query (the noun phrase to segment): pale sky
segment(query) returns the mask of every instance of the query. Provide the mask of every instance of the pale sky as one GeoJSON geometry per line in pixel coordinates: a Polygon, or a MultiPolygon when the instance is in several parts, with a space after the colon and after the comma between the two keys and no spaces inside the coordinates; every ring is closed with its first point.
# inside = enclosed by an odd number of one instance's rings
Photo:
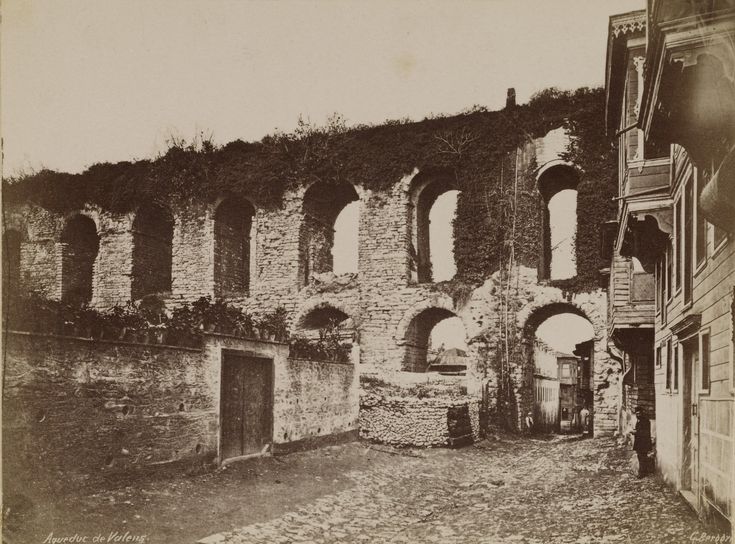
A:
{"type": "Polygon", "coordinates": [[[567,354],[571,354],[576,344],[589,340],[594,338],[594,329],[591,323],[586,319],[578,315],[570,313],[562,313],[550,317],[540,324],[536,331],[536,336],[542,340],[553,349],[567,354]]]}
{"type": "MultiPolygon", "coordinates": [[[[334,111],[343,115],[350,125],[406,118],[418,121],[432,114],[454,114],[477,104],[494,110],[504,107],[507,87],[515,87],[519,104],[549,85],[565,89],[603,84],[608,16],[645,7],[645,0],[355,0],[247,1],[203,0],[3,0],[0,45],[0,131],[3,141],[3,175],[45,168],[79,173],[93,163],[148,158],[163,150],[170,135],[191,139],[202,131],[220,145],[236,139],[257,140],[277,130],[293,131],[300,115],[322,125],[334,111]]],[[[347,233],[340,246],[352,248],[334,265],[354,269],[356,209],[343,215],[347,233]]],[[[462,324],[448,319],[442,336],[464,342],[462,324]]],[[[441,244],[451,248],[451,230],[448,226],[441,244]]],[[[441,275],[454,274],[450,266],[441,275]]]]}
{"type": "Polygon", "coordinates": [[[130,0],[3,0],[0,80],[5,174],[13,174],[22,169],[45,167],[76,172],[95,162],[151,157],[164,148],[166,138],[172,134],[190,139],[201,130],[220,144],[236,139],[257,140],[278,128],[292,131],[300,113],[321,125],[332,112],[342,113],[350,123],[379,123],[387,119],[408,118],[419,120],[433,113],[456,113],[477,103],[496,110],[504,105],[507,87],[516,87],[519,103],[546,86],[569,88],[603,84],[608,15],[645,7],[643,0],[423,0],[319,1],[130,0]]]}

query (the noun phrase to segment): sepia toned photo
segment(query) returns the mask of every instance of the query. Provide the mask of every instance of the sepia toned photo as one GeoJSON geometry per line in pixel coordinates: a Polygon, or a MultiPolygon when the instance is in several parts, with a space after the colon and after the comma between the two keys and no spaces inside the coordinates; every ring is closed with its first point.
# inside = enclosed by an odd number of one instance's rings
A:
{"type": "Polygon", "coordinates": [[[499,544],[732,543],[735,500],[735,0],[2,0],[0,7],[0,132],[2,148],[2,544],[499,544]]]}

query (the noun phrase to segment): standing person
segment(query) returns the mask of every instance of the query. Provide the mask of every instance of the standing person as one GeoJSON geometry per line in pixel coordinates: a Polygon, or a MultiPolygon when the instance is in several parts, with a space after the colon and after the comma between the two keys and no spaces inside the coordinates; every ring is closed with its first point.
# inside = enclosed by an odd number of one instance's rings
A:
{"type": "Polygon", "coordinates": [[[586,404],[580,412],[580,419],[582,430],[583,435],[589,434],[590,422],[590,412],[586,404]]]}
{"type": "Polygon", "coordinates": [[[637,419],[634,431],[631,432],[634,436],[633,450],[636,451],[638,459],[638,478],[643,478],[648,471],[648,453],[652,448],[650,421],[646,416],[644,410],[640,407],[636,407],[635,414],[637,419]]]}
{"type": "Polygon", "coordinates": [[[530,434],[533,432],[534,428],[534,421],[532,416],[532,412],[528,412],[525,418],[524,419],[525,426],[528,433],[530,434]]]}

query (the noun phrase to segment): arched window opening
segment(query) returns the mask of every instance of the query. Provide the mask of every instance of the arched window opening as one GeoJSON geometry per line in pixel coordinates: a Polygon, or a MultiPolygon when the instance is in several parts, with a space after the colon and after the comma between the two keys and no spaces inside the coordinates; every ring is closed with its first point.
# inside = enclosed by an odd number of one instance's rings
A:
{"type": "Polygon", "coordinates": [[[94,220],[82,215],[76,215],[68,221],[62,233],[61,239],[62,247],[62,272],[61,295],[62,301],[75,305],[82,305],[90,302],[93,295],[94,264],[99,250],[100,240],[94,220]]]}
{"type": "Polygon", "coordinates": [[[12,294],[17,293],[20,283],[21,240],[21,234],[18,230],[8,229],[3,234],[2,256],[3,286],[2,290],[4,294],[12,294]]]}
{"type": "Polygon", "coordinates": [[[348,342],[352,341],[354,330],[354,325],[352,320],[346,313],[331,306],[324,306],[312,310],[296,323],[298,336],[315,340],[324,335],[325,331],[330,331],[329,334],[337,334],[342,342],[348,342]]]}
{"type": "Polygon", "coordinates": [[[251,236],[253,218],[255,214],[255,209],[248,201],[234,197],[230,197],[223,200],[216,208],[214,216],[214,286],[215,296],[222,297],[247,294],[250,288],[251,272],[250,262],[251,258],[251,236]]]}
{"type": "Polygon", "coordinates": [[[451,280],[456,275],[456,263],[454,253],[454,236],[453,223],[456,215],[457,199],[460,191],[450,190],[440,195],[433,204],[429,214],[430,259],[432,280],[436,282],[451,280]]]}
{"type": "Polygon", "coordinates": [[[303,221],[301,226],[299,243],[300,247],[299,272],[300,286],[307,285],[315,274],[339,273],[356,270],[357,246],[357,230],[359,206],[352,206],[349,210],[345,210],[351,202],[359,202],[359,197],[353,186],[347,183],[333,184],[318,182],[311,186],[305,193],[303,203],[303,221]],[[339,226],[339,246],[335,248],[337,226],[339,226]],[[341,224],[335,225],[339,217],[341,224]],[[344,217],[340,217],[344,211],[344,217]]]}
{"type": "Polygon", "coordinates": [[[453,223],[456,216],[457,200],[460,192],[456,188],[456,184],[452,174],[447,172],[439,173],[421,173],[416,175],[412,181],[410,191],[410,212],[409,216],[411,253],[409,276],[410,283],[424,283],[451,280],[456,273],[456,263],[454,253],[454,234],[453,223]]]}
{"type": "Polygon", "coordinates": [[[585,424],[582,420],[584,414],[583,407],[592,412],[593,352],[594,329],[589,320],[578,313],[572,313],[562,308],[548,308],[546,312],[542,311],[533,335],[533,352],[534,398],[533,413],[536,430],[547,432],[581,432],[585,424]]]}
{"type": "Polygon", "coordinates": [[[334,226],[334,242],[332,250],[333,267],[333,271],[336,275],[348,273],[358,273],[358,257],[359,209],[359,201],[354,201],[345,206],[336,218],[334,226]]]}
{"type": "Polygon", "coordinates": [[[577,189],[579,179],[575,169],[564,164],[550,168],[542,173],[538,180],[538,187],[544,202],[544,208],[542,224],[542,253],[540,257],[540,279],[548,279],[557,280],[570,278],[576,276],[577,189]]]}
{"type": "Polygon", "coordinates": [[[140,299],[147,295],[167,292],[171,291],[172,273],[172,248],[174,221],[169,211],[163,207],[155,204],[141,206],[137,212],[132,226],[133,234],[133,252],[131,294],[133,300],[140,299]]]}
{"type": "Polygon", "coordinates": [[[406,331],[404,341],[405,351],[402,370],[414,372],[436,371],[457,373],[465,371],[467,367],[466,359],[467,355],[466,332],[460,319],[451,311],[439,308],[430,308],[421,312],[413,318],[406,331]]]}

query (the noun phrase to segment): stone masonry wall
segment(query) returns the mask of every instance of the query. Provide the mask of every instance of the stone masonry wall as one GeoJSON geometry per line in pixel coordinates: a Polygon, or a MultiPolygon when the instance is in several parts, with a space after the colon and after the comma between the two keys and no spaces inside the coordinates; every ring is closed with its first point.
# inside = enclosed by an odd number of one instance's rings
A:
{"type": "MultiPolygon", "coordinates": [[[[615,403],[612,383],[616,369],[606,354],[602,321],[605,316],[602,293],[579,294],[573,302],[560,290],[538,283],[535,271],[518,273],[519,283],[510,292],[498,274],[462,297],[452,296],[445,285],[412,282],[412,237],[411,180],[420,173],[417,168],[384,191],[374,191],[359,186],[353,187],[360,199],[357,281],[338,277],[326,282],[312,276],[305,284],[304,247],[304,226],[308,224],[304,207],[305,186],[287,190],[279,207],[261,207],[254,201],[253,239],[249,293],[229,294],[227,300],[257,315],[283,305],[292,317],[292,324],[315,308],[334,307],[351,317],[359,344],[361,369],[380,369],[387,373],[399,371],[408,351],[415,349],[407,335],[412,320],[426,309],[438,309],[462,319],[473,362],[468,371],[474,393],[493,391],[488,402],[496,403],[497,376],[505,332],[503,315],[507,309],[511,318],[511,377],[516,391],[515,410],[522,410],[531,390],[522,326],[514,314],[539,305],[562,303],[577,307],[593,321],[597,336],[595,340],[596,419],[604,427],[615,403]],[[597,308],[594,318],[586,313],[593,307],[597,308]],[[509,291],[512,300],[503,299],[509,291]]],[[[214,202],[192,201],[167,202],[173,214],[172,285],[169,307],[215,293],[214,202]]],[[[97,221],[101,242],[95,270],[93,306],[108,307],[131,299],[132,247],[131,223],[135,214],[116,215],[96,210],[87,210],[97,221]]],[[[10,209],[5,214],[18,216],[22,232],[28,233],[22,244],[21,272],[26,286],[59,298],[59,260],[54,251],[66,218],[35,207],[27,216],[10,209]]],[[[554,132],[547,146],[544,139],[533,142],[524,151],[524,161],[536,160],[534,148],[542,152],[542,162],[561,162],[559,138],[561,133],[554,132]]]]}
{"type": "Polygon", "coordinates": [[[353,364],[340,365],[287,359],[288,347],[282,344],[247,340],[220,335],[206,335],[202,349],[91,340],[26,333],[8,332],[5,337],[6,371],[3,395],[3,429],[4,433],[3,464],[6,474],[12,473],[14,482],[46,481],[54,485],[67,485],[70,478],[80,483],[97,481],[121,472],[131,472],[163,464],[195,466],[217,459],[222,349],[237,350],[249,355],[272,359],[274,367],[273,443],[281,444],[356,430],[358,405],[356,373],[353,364]]]}
{"type": "Polygon", "coordinates": [[[479,415],[480,405],[479,401],[445,399],[439,398],[383,397],[374,395],[366,395],[360,401],[360,436],[371,441],[399,446],[418,447],[431,447],[450,445],[450,439],[459,438],[469,431],[475,441],[479,439],[479,415]],[[452,409],[466,409],[466,422],[458,428],[456,419],[452,417],[452,409]]]}

